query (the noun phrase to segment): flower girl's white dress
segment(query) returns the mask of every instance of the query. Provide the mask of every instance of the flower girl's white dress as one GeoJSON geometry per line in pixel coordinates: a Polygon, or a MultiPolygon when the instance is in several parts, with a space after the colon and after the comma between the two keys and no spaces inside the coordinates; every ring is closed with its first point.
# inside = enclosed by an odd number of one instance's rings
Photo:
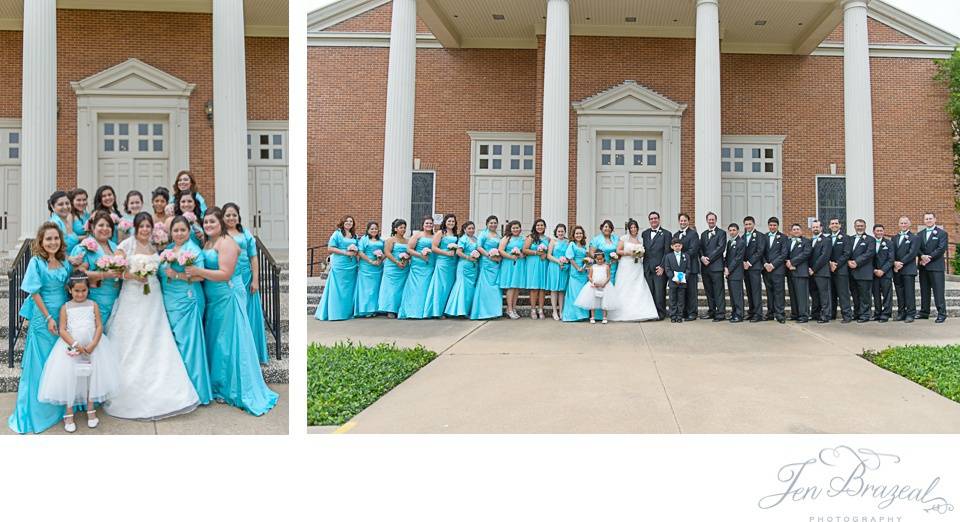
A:
{"type": "MultiPolygon", "coordinates": [[[[88,401],[103,402],[117,392],[120,386],[119,357],[106,335],[102,335],[92,354],[71,356],[67,353],[71,347],[61,338],[57,340],[45,364],[39,385],[38,398],[43,402],[71,406],[84,404],[88,401]],[[89,361],[91,370],[89,376],[78,375],[78,366],[89,361]]],[[[74,340],[85,346],[91,342],[96,331],[94,309],[97,305],[90,299],[81,304],[70,302],[64,305],[67,317],[67,330],[74,340]]]]}
{"type": "MultiPolygon", "coordinates": [[[[584,285],[577,297],[575,301],[576,306],[587,310],[596,309],[610,310],[617,307],[615,289],[612,282],[608,282],[606,286],[601,288],[597,288],[589,284],[584,285]]],[[[609,265],[603,264],[593,265],[593,267],[591,283],[602,282],[608,275],[609,265]]]]}

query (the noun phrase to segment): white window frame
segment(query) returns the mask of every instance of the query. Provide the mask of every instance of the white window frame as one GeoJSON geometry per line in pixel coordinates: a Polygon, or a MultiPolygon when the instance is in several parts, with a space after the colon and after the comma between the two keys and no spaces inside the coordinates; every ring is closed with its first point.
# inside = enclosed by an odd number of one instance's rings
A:
{"type": "MultiPolygon", "coordinates": [[[[537,165],[536,157],[537,153],[535,133],[507,133],[485,132],[468,132],[471,142],[471,175],[498,175],[521,176],[535,176],[537,165]],[[502,163],[500,169],[492,169],[492,162],[487,169],[480,169],[479,165],[481,157],[480,150],[480,145],[500,145],[504,148],[501,155],[502,163]],[[514,158],[509,151],[511,145],[519,145],[521,149],[520,161],[521,161],[520,169],[511,169],[509,161],[514,158]],[[532,159],[532,168],[528,169],[523,168],[525,159],[532,159]],[[533,151],[532,155],[523,154],[525,146],[533,146],[533,151]]],[[[493,154],[488,154],[491,158],[493,154]]]]}
{"type": "MultiPolygon", "coordinates": [[[[783,143],[786,137],[782,135],[723,135],[721,139],[721,151],[725,148],[731,148],[742,147],[746,153],[743,159],[744,172],[724,172],[721,165],[721,176],[736,179],[782,179],[783,143]],[[772,148],[774,152],[773,164],[774,168],[773,173],[763,171],[758,173],[752,171],[753,160],[749,153],[752,147],[765,148],[772,148]]],[[[718,160],[722,163],[727,160],[721,156],[718,160]]],[[[763,157],[760,164],[766,163],[763,157]]]]}
{"type": "Polygon", "coordinates": [[[22,142],[23,138],[21,120],[14,118],[0,118],[0,165],[8,166],[13,165],[22,165],[23,146],[22,142]],[[13,132],[18,133],[18,139],[19,143],[15,146],[18,148],[18,158],[9,158],[10,143],[8,141],[8,135],[13,132]]]}
{"type": "MultiPolygon", "coordinates": [[[[170,153],[169,148],[170,135],[169,128],[169,123],[163,116],[153,115],[129,115],[115,114],[108,117],[103,117],[98,120],[97,136],[98,158],[128,158],[132,157],[141,158],[164,159],[168,158],[170,153]],[[129,142],[127,151],[120,151],[117,146],[114,151],[106,151],[104,145],[106,137],[104,127],[108,122],[116,125],[127,124],[129,133],[125,136],[129,142]],[[140,151],[138,141],[141,136],[135,126],[140,124],[148,124],[148,130],[148,151],[140,151]],[[160,124],[164,127],[160,138],[162,142],[162,151],[153,151],[155,135],[151,133],[155,124],[160,124]]],[[[113,140],[119,140],[120,135],[115,133],[113,140]]]]}
{"type": "Polygon", "coordinates": [[[253,166],[284,166],[289,164],[288,156],[289,154],[289,134],[286,121],[278,121],[252,120],[248,122],[246,134],[248,142],[246,147],[248,165],[253,166]],[[271,136],[270,143],[266,148],[271,151],[269,159],[263,159],[253,153],[264,149],[265,147],[259,144],[253,142],[253,135],[267,134],[271,136]],[[280,147],[283,157],[280,159],[274,159],[272,151],[279,148],[272,143],[274,135],[280,135],[282,143],[280,147]]]}
{"type": "Polygon", "coordinates": [[[659,173],[663,171],[662,161],[663,133],[648,133],[644,132],[634,133],[615,133],[598,133],[595,153],[597,154],[596,161],[598,172],[659,173]],[[611,156],[611,165],[603,165],[603,142],[608,139],[614,141],[609,152],[611,156]],[[616,165],[616,140],[624,140],[624,165],[616,165]],[[633,164],[634,157],[638,152],[633,146],[636,140],[643,141],[644,147],[639,151],[644,161],[642,165],[633,164]],[[651,152],[648,148],[650,141],[654,141],[656,149],[652,155],[656,157],[656,165],[650,166],[647,162],[651,152]]]}

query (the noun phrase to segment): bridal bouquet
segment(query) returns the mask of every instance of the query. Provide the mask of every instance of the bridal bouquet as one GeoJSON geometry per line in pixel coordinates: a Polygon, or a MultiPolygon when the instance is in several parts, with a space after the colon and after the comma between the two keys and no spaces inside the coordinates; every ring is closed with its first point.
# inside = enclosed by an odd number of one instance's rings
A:
{"type": "Polygon", "coordinates": [[[96,262],[97,271],[122,273],[126,268],[128,264],[127,260],[125,257],[117,255],[111,256],[103,255],[96,262]]]}
{"type": "Polygon", "coordinates": [[[127,233],[130,233],[134,227],[133,222],[126,219],[121,219],[118,226],[120,230],[122,230],[127,233]]]}
{"type": "Polygon", "coordinates": [[[166,246],[169,241],[169,234],[167,229],[165,225],[161,222],[157,222],[154,226],[153,231],[151,235],[151,242],[159,247],[158,248],[166,246]]]}
{"type": "MultiPolygon", "coordinates": [[[[133,256],[129,264],[130,272],[140,277],[146,278],[150,276],[155,275],[159,267],[157,262],[149,256],[133,256]]],[[[149,282],[144,282],[143,295],[149,295],[150,291],[149,282]]]]}
{"type": "Polygon", "coordinates": [[[633,261],[635,264],[639,262],[644,256],[645,252],[644,248],[642,246],[638,246],[637,250],[635,250],[632,254],[633,261]]]}
{"type": "Polygon", "coordinates": [[[458,243],[454,242],[455,243],[450,243],[447,248],[449,251],[454,252],[458,249],[463,248],[461,247],[463,246],[458,243]]]}
{"type": "Polygon", "coordinates": [[[196,223],[197,219],[196,215],[192,212],[183,212],[183,217],[191,224],[192,224],[196,223]]]}
{"type": "Polygon", "coordinates": [[[86,237],[80,244],[89,252],[95,252],[98,250],[99,246],[96,240],[92,237],[86,237]]]}

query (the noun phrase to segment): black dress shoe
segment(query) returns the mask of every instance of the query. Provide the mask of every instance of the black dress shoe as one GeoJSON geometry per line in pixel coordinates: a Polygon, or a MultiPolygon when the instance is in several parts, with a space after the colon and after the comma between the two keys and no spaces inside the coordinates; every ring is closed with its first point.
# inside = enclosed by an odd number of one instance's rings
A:
{"type": "Polygon", "coordinates": [[[945,322],[946,318],[946,316],[942,316],[942,314],[940,317],[939,315],[935,321],[935,323],[939,324],[945,322]]]}
{"type": "Polygon", "coordinates": [[[786,321],[785,318],[777,318],[776,320],[781,324],[785,324],[786,321]]]}
{"type": "Polygon", "coordinates": [[[905,324],[906,323],[910,323],[914,322],[914,318],[912,317],[908,317],[904,319],[905,324]]]}
{"type": "Polygon", "coordinates": [[[725,318],[721,317],[714,317],[712,320],[712,322],[720,322],[725,321],[725,318]]]}
{"type": "Polygon", "coordinates": [[[683,318],[684,320],[689,321],[694,321],[698,319],[699,318],[695,315],[693,315],[683,318]]]}
{"type": "Polygon", "coordinates": [[[737,317],[734,317],[729,320],[730,323],[739,323],[743,321],[741,318],[737,317]]]}
{"type": "Polygon", "coordinates": [[[749,322],[754,323],[761,322],[762,320],[762,319],[758,317],[754,317],[750,319],[749,318],[749,322]]]}
{"type": "Polygon", "coordinates": [[[864,323],[869,322],[869,319],[864,319],[860,318],[862,319],[857,319],[857,323],[864,323]]]}
{"type": "Polygon", "coordinates": [[[888,320],[887,318],[881,318],[876,320],[881,323],[885,323],[889,321],[888,320]]]}
{"type": "Polygon", "coordinates": [[[825,324],[831,322],[828,320],[822,319],[820,319],[816,321],[820,324],[825,324]]]}
{"type": "Polygon", "coordinates": [[[805,318],[804,318],[796,320],[799,323],[807,323],[809,320],[805,318]]]}
{"type": "Polygon", "coordinates": [[[842,324],[846,324],[852,322],[852,319],[848,318],[843,318],[841,321],[842,324]]]}
{"type": "Polygon", "coordinates": [[[705,319],[714,319],[715,315],[713,314],[703,314],[705,315],[701,315],[700,314],[699,319],[707,320],[705,319]]]}
{"type": "Polygon", "coordinates": [[[920,320],[925,320],[929,319],[929,315],[919,314],[917,314],[915,318],[915,319],[920,320]]]}
{"type": "Polygon", "coordinates": [[[893,318],[893,321],[904,321],[904,317],[900,316],[896,316],[898,317],[893,318]]]}

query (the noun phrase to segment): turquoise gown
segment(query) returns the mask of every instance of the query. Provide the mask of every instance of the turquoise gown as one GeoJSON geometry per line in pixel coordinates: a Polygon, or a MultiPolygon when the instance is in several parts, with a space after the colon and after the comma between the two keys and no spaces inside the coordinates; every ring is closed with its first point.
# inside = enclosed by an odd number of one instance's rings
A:
{"type": "MultiPolygon", "coordinates": [[[[559,263],[548,261],[545,290],[562,292],[566,291],[571,268],[569,263],[564,264],[562,268],[559,263]]],[[[558,259],[567,255],[567,251],[570,241],[566,239],[554,241],[553,257],[558,259]]]]}
{"type": "MultiPolygon", "coordinates": [[[[354,297],[357,280],[357,261],[356,257],[338,254],[331,254],[331,266],[326,281],[323,294],[315,314],[317,320],[345,320],[353,317],[354,297]]],[[[332,234],[327,246],[345,250],[352,245],[357,246],[357,238],[345,238],[339,229],[332,234]]]]}
{"type": "MultiPolygon", "coordinates": [[[[246,314],[247,304],[247,292],[241,276],[236,269],[229,281],[203,281],[206,302],[205,319],[205,336],[209,365],[212,396],[259,417],[277,405],[278,395],[267,387],[263,379],[249,319],[246,314]]],[[[212,249],[202,251],[206,269],[219,270],[218,252],[212,249]]]]}
{"type": "MultiPolygon", "coordinates": [[[[534,290],[547,289],[546,283],[547,269],[550,263],[545,257],[541,258],[538,256],[528,256],[525,260],[525,284],[523,288],[534,290]]],[[[538,242],[532,242],[530,246],[530,250],[536,251],[538,246],[542,245],[545,253],[549,247],[549,238],[546,236],[542,236],[538,242]]]]}
{"type": "Polygon", "coordinates": [[[56,214],[51,214],[51,215],[48,221],[53,222],[60,229],[64,236],[65,246],[65,252],[72,252],[73,248],[78,244],[80,240],[78,236],[74,231],[74,227],[68,228],[65,222],[56,214]]]}
{"type": "Polygon", "coordinates": [[[20,289],[30,294],[20,311],[20,315],[30,321],[22,362],[22,369],[14,411],[8,419],[8,427],[13,431],[19,433],[40,433],[58,423],[64,414],[64,406],[40,402],[37,397],[43,368],[59,336],[50,333],[47,327],[48,321],[33,301],[32,295],[39,293],[50,315],[59,321],[60,308],[68,300],[65,286],[71,270],[68,262],[53,271],[49,269],[46,260],[35,256],[30,260],[20,289]]]}
{"type": "MultiPolygon", "coordinates": [[[[521,258],[514,260],[503,257],[501,263],[498,279],[499,285],[502,289],[520,289],[526,286],[525,258],[521,258]]],[[[515,249],[522,250],[525,239],[518,236],[509,239],[504,249],[507,254],[515,249]]]]}
{"type": "MultiPolygon", "coordinates": [[[[106,325],[111,314],[114,303],[118,297],[120,290],[120,279],[106,279],[100,281],[100,287],[94,287],[89,289],[89,298],[97,304],[100,310],[102,323],[106,325]]],[[[82,262],[87,263],[90,272],[96,271],[96,261],[105,255],[102,247],[98,244],[97,251],[93,252],[88,251],[83,245],[77,245],[70,253],[71,257],[80,254],[84,255],[82,262]]],[[[109,245],[112,252],[116,252],[117,246],[113,241],[109,241],[109,245]]]]}
{"type": "MultiPolygon", "coordinates": [[[[427,292],[435,268],[437,256],[431,252],[426,261],[411,255],[410,271],[404,288],[398,315],[398,319],[422,319],[427,317],[427,292]]],[[[421,237],[417,240],[416,247],[417,252],[432,247],[432,237],[421,237]]]]}
{"type": "MultiPolygon", "coordinates": [[[[478,260],[471,260],[459,258],[456,268],[455,281],[450,293],[444,312],[445,315],[457,317],[465,317],[469,316],[475,292],[478,272],[478,264],[483,259],[482,255],[478,260]]],[[[476,239],[463,235],[458,241],[464,255],[470,255],[476,251],[478,244],[476,239]]]]}
{"type": "MultiPolygon", "coordinates": [[[[197,392],[200,404],[209,404],[213,397],[211,387],[203,325],[203,316],[205,308],[205,299],[203,285],[199,282],[191,282],[167,278],[165,269],[169,267],[180,274],[186,270],[178,263],[163,263],[158,271],[158,276],[161,282],[164,304],[169,322],[178,348],[185,365],[187,373],[197,392]]],[[[202,250],[188,240],[181,248],[181,252],[191,252],[197,255],[194,267],[204,268],[204,258],[202,250]]]]}
{"type": "MultiPolygon", "coordinates": [[[[399,311],[402,298],[403,292],[408,275],[410,265],[408,263],[402,268],[388,258],[384,258],[383,271],[379,289],[378,304],[378,312],[395,314],[399,311]]],[[[391,254],[396,258],[402,253],[407,252],[407,244],[403,242],[395,242],[393,246],[391,254]]]]}
{"type": "Polygon", "coordinates": [[[615,284],[618,262],[611,259],[610,254],[616,251],[619,240],[618,236],[614,234],[611,234],[611,243],[607,243],[603,235],[600,234],[596,236],[589,242],[588,247],[594,247],[595,249],[604,253],[606,263],[610,265],[610,284],[615,284]]]}
{"type": "MultiPolygon", "coordinates": [[[[469,318],[473,320],[481,320],[500,317],[503,315],[503,299],[499,281],[500,262],[493,261],[488,256],[481,256],[479,263],[477,281],[473,299],[470,309],[469,318]]],[[[497,249],[501,238],[487,229],[479,235],[479,246],[488,252],[493,249],[497,249]]]]}
{"type": "MultiPolygon", "coordinates": [[[[589,310],[578,307],[575,302],[583,286],[587,284],[587,271],[579,272],[571,266],[569,269],[569,275],[568,284],[564,298],[564,306],[562,316],[563,322],[572,322],[585,320],[589,318],[589,310]]],[[[583,259],[587,256],[588,249],[570,241],[565,255],[568,259],[575,260],[582,268],[584,265],[583,259]]]]}
{"type": "Polygon", "coordinates": [[[194,192],[194,198],[199,209],[199,214],[197,214],[198,218],[202,219],[202,217],[205,213],[208,207],[202,195],[198,192],[194,192]]]}
{"type": "Polygon", "coordinates": [[[263,313],[262,299],[259,291],[255,293],[250,293],[250,287],[253,279],[251,259],[255,259],[258,254],[255,239],[248,230],[244,230],[241,236],[232,236],[240,248],[236,269],[242,279],[247,295],[247,314],[250,320],[250,325],[260,362],[265,363],[269,361],[269,357],[267,349],[266,328],[263,313]]]}
{"type": "Polygon", "coordinates": [[[83,212],[79,218],[75,217],[73,224],[73,233],[79,238],[88,234],[86,228],[88,222],[90,218],[90,212],[83,212]]]}
{"type": "MultiPolygon", "coordinates": [[[[426,302],[427,310],[426,317],[439,317],[443,316],[452,289],[455,282],[459,256],[454,253],[453,257],[436,254],[436,264],[427,293],[426,302]]],[[[450,245],[459,244],[457,236],[444,235],[438,245],[441,250],[448,251],[450,245]]]]}
{"type": "MultiPolygon", "coordinates": [[[[385,256],[380,265],[375,265],[358,258],[359,267],[356,288],[354,308],[354,317],[369,317],[378,313],[381,282],[386,261],[385,256]]],[[[370,259],[376,259],[375,252],[379,250],[382,254],[385,242],[381,239],[372,239],[365,234],[359,241],[359,249],[370,259]]]]}

